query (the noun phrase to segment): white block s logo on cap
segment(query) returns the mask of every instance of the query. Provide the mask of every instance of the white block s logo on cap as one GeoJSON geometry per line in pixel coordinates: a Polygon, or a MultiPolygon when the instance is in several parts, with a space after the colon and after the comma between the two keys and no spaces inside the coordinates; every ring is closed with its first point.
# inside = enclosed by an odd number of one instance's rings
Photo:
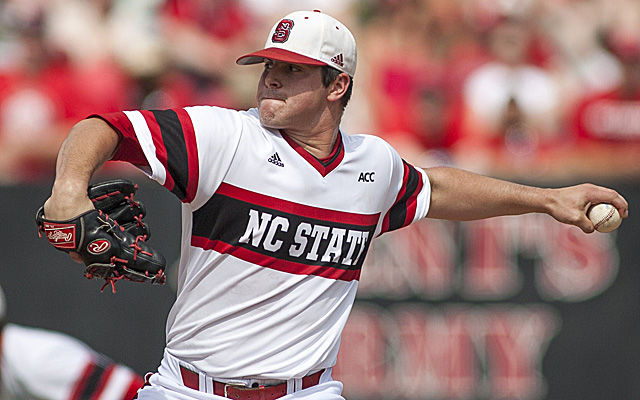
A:
{"type": "Polygon", "coordinates": [[[294,25],[294,21],[287,19],[283,19],[278,23],[274,29],[274,32],[271,39],[272,43],[283,43],[287,41],[291,32],[292,28],[294,25]]]}

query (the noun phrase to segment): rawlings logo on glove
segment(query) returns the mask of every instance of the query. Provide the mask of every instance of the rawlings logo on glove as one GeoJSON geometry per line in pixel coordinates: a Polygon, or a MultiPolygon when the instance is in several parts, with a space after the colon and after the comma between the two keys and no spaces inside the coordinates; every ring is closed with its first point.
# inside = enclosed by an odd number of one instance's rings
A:
{"type": "Polygon", "coordinates": [[[109,241],[101,239],[96,239],[87,246],[87,250],[92,254],[97,255],[101,254],[105,252],[111,247],[109,241]]]}
{"type": "Polygon", "coordinates": [[[41,235],[43,234],[55,248],[61,251],[78,253],[86,266],[84,275],[89,279],[100,278],[106,281],[101,290],[109,284],[115,293],[115,281],[122,280],[164,285],[166,278],[164,272],[166,262],[163,256],[145,243],[150,234],[148,226],[143,221],[145,211],[143,205],[132,198],[138,187],[127,180],[113,180],[92,185],[88,189],[88,196],[93,201],[95,208],[68,220],[56,221],[45,218],[43,206],[37,211],[36,220],[41,235]]]}
{"type": "Polygon", "coordinates": [[[62,224],[52,223],[43,223],[43,230],[47,238],[51,244],[55,247],[59,249],[71,249],[75,248],[75,225],[62,224]]]}

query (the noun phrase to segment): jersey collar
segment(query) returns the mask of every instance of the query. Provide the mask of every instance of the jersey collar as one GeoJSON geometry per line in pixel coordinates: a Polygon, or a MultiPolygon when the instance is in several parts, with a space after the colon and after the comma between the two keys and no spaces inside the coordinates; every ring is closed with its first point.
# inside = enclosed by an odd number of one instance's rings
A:
{"type": "Polygon", "coordinates": [[[341,162],[344,157],[344,148],[342,138],[342,132],[339,130],[334,147],[331,153],[328,157],[320,159],[314,156],[293,140],[284,132],[280,129],[280,134],[295,151],[299,154],[313,167],[324,177],[336,168],[341,162]]]}

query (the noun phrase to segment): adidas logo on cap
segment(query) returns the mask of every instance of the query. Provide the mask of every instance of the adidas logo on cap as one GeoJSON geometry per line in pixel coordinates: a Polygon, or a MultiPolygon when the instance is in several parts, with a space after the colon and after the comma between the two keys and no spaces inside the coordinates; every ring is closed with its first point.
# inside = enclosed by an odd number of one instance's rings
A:
{"type": "Polygon", "coordinates": [[[332,62],[340,66],[340,67],[344,67],[344,63],[343,54],[341,53],[331,58],[331,62],[332,62]]]}

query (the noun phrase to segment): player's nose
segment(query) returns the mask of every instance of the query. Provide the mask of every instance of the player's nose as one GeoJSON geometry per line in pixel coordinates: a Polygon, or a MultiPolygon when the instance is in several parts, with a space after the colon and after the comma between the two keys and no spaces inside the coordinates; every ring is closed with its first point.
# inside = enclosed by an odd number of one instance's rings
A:
{"type": "Polygon", "coordinates": [[[262,78],[264,85],[269,88],[278,88],[282,86],[281,81],[278,77],[278,73],[272,69],[265,69],[263,73],[262,78]]]}
{"type": "Polygon", "coordinates": [[[265,85],[270,88],[277,88],[281,87],[281,83],[280,80],[273,76],[273,74],[268,74],[265,78],[265,85]]]}

